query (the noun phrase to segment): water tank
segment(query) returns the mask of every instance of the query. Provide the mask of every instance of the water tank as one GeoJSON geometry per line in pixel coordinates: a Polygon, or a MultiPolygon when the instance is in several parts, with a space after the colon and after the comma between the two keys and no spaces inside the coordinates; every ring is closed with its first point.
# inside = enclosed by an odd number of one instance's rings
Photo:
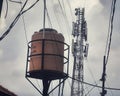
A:
{"type": "Polygon", "coordinates": [[[60,79],[64,78],[66,74],[63,72],[64,68],[64,38],[62,34],[58,33],[57,32],[56,30],[47,28],[44,30],[39,30],[41,31],[39,32],[35,32],[32,36],[32,41],[30,42],[31,44],[30,58],[29,71],[30,77],[35,78],[44,79],[48,78],[47,79],[51,80],[60,79]],[[43,35],[43,33],[44,34],[44,38],[43,35]],[[44,31],[44,33],[42,32],[44,31]]]}

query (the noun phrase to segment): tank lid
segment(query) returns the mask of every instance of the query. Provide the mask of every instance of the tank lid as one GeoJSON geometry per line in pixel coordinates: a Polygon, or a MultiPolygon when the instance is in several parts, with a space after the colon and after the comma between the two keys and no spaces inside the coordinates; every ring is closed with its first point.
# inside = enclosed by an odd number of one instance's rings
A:
{"type": "MultiPolygon", "coordinates": [[[[45,31],[51,31],[58,32],[54,29],[50,28],[45,28],[45,31]]],[[[39,32],[43,32],[43,28],[42,30],[41,28],[39,32]]]]}

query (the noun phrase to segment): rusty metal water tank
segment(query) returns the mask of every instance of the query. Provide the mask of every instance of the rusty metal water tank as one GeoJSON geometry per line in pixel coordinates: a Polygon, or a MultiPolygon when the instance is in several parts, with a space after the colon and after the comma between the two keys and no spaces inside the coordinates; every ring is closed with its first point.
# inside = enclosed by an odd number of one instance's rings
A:
{"type": "Polygon", "coordinates": [[[43,79],[47,79],[46,78],[50,80],[61,79],[65,77],[67,75],[63,72],[64,68],[64,38],[62,34],[58,33],[57,32],[56,30],[48,28],[46,28],[44,34],[45,35],[43,39],[43,31],[44,31],[43,29],[39,31],[41,32],[35,32],[32,37],[32,41],[30,42],[31,46],[30,49],[31,49],[30,53],[30,57],[29,72],[30,75],[29,76],[33,78],[43,79]]]}

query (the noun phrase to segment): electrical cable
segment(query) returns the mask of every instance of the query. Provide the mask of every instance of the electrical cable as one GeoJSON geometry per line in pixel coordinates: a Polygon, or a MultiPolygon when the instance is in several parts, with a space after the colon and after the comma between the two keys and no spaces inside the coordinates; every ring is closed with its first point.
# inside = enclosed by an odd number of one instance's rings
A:
{"type": "MultiPolygon", "coordinates": [[[[58,3],[62,12],[62,14],[66,22],[67,25],[69,25],[69,23],[68,23],[67,15],[66,15],[66,12],[63,11],[65,10],[65,6],[63,5],[63,8],[60,2],[60,0],[58,0],[58,3]],[[64,8],[64,9],[63,9],[64,8]]],[[[69,30],[70,26],[67,26],[69,30]]]]}
{"type": "Polygon", "coordinates": [[[26,42],[28,45],[27,33],[26,26],[25,22],[24,15],[22,17],[24,29],[26,42]]]}
{"type": "Polygon", "coordinates": [[[50,28],[52,28],[52,25],[50,17],[48,11],[47,7],[46,10],[46,11],[48,19],[50,26],[49,24],[50,28]]]}
{"type": "MultiPolygon", "coordinates": [[[[96,85],[82,81],[76,79],[70,76],[67,76],[70,78],[79,82],[82,82],[84,84],[95,87],[102,88],[101,86],[96,85]]],[[[120,88],[111,88],[105,87],[105,89],[112,90],[120,91],[120,88]]]]}
{"type": "MultiPolygon", "coordinates": [[[[24,8],[26,5],[27,4],[28,0],[25,1],[25,3],[24,3],[23,7],[21,6],[21,9],[20,11],[12,23],[11,23],[10,27],[8,29],[0,38],[0,41],[5,38],[5,37],[10,31],[12,29],[12,27],[14,27],[15,24],[15,25],[19,18],[20,18],[20,16],[22,15],[22,19],[23,19],[24,31],[25,31],[25,38],[26,38],[26,41],[28,45],[28,40],[27,40],[27,31],[26,30],[25,20],[24,20],[24,17],[23,14],[29,10],[38,2],[39,0],[36,1],[33,5],[30,6],[29,8],[23,11],[24,8]]],[[[40,86],[37,80],[36,81],[40,89],[40,86]]],[[[34,68],[34,64],[32,63],[33,66],[34,68]]],[[[21,4],[23,4],[21,3],[21,4]]],[[[7,1],[7,0],[6,0],[7,1]]],[[[7,2],[8,3],[8,2],[7,2]]],[[[7,8],[8,9],[8,8],[7,8]]],[[[8,11],[7,11],[8,12],[8,11]]],[[[7,15],[6,15],[7,16],[7,15]]],[[[32,61],[33,62],[33,61],[32,61]]]]}
{"type": "Polygon", "coordinates": [[[112,13],[113,6],[113,2],[112,2],[111,7],[110,11],[111,10],[109,19],[108,32],[107,40],[106,43],[107,41],[105,49],[105,55],[107,53],[107,49],[109,37],[110,30],[110,26],[112,13]]]}
{"type": "MultiPolygon", "coordinates": [[[[110,90],[111,96],[113,96],[114,95],[112,91],[113,90],[110,90]]],[[[110,89],[108,82],[106,82],[107,85],[110,89]]]]}
{"type": "Polygon", "coordinates": [[[20,16],[21,15],[28,11],[36,5],[39,0],[35,0],[37,1],[35,2],[28,8],[22,12],[21,12],[20,16]]]}
{"type": "Polygon", "coordinates": [[[7,17],[8,11],[8,0],[6,0],[6,8],[5,19],[7,17]]]}
{"type": "Polygon", "coordinates": [[[71,5],[69,0],[67,0],[69,9],[70,9],[70,12],[72,19],[73,22],[73,17],[71,5]]]}
{"type": "Polygon", "coordinates": [[[106,51],[105,51],[107,56],[106,57],[106,65],[108,62],[108,60],[111,47],[112,36],[113,30],[113,23],[115,11],[116,6],[115,8],[116,2],[116,0],[113,0],[111,10],[112,8],[111,12],[110,21],[109,27],[110,26],[108,30],[109,31],[108,38],[108,42],[107,40],[108,44],[108,46],[106,43],[106,51]],[[107,48],[108,48],[108,49],[107,50],[107,48]]]}
{"type": "Polygon", "coordinates": [[[46,0],[43,0],[44,6],[44,7],[43,11],[44,9],[43,14],[43,38],[45,38],[45,29],[46,25],[45,27],[46,23],[46,0]]]}
{"type": "MultiPolygon", "coordinates": [[[[61,6],[63,9],[64,14],[66,15],[65,6],[64,1],[62,0],[61,6]],[[63,4],[63,8],[62,6],[63,4]]],[[[60,1],[59,2],[60,4],[60,1]]]]}
{"type": "Polygon", "coordinates": [[[60,0],[58,0],[58,3],[62,12],[63,16],[65,16],[65,11],[64,13],[63,8],[60,2],[60,0]]]}
{"type": "MultiPolygon", "coordinates": [[[[7,17],[8,11],[8,0],[6,0],[6,8],[5,19],[7,17]]],[[[22,4],[22,2],[9,0],[11,2],[22,4]]]]}
{"type": "MultiPolygon", "coordinates": [[[[56,14],[55,9],[53,6],[53,11],[58,25],[60,32],[62,32],[63,33],[61,29],[61,28],[60,24],[58,20],[59,20],[56,14]]],[[[52,0],[52,4],[53,4],[53,0],[52,0]]]]}
{"type": "MultiPolygon", "coordinates": [[[[24,15],[22,15],[23,24],[24,28],[25,36],[26,42],[28,45],[27,33],[25,21],[24,15]]],[[[21,3],[21,7],[22,9],[22,1],[20,0],[19,2],[21,2],[20,5],[21,3]]]]}
{"type": "Polygon", "coordinates": [[[71,84],[69,79],[66,81],[68,81],[68,85],[70,86],[71,89],[71,84]]]}
{"type": "MultiPolygon", "coordinates": [[[[62,10],[63,16],[67,26],[66,25],[67,28],[68,33],[70,30],[70,27],[68,18],[67,18],[65,5],[63,0],[62,1],[62,3],[59,2],[61,10],[62,10]],[[63,7],[62,8],[62,6],[63,6],[63,7]],[[68,29],[69,29],[69,30],[68,31],[68,29]]],[[[71,16],[72,18],[72,15],[71,16]]],[[[73,21],[73,18],[72,19],[73,21]]],[[[70,34],[68,34],[68,35],[69,35],[70,34]]],[[[70,37],[69,36],[69,38],[70,38],[70,37]]]]}
{"type": "Polygon", "coordinates": [[[90,96],[90,92],[96,87],[92,87],[85,95],[86,96],[90,96]]]}
{"type": "MultiPolygon", "coordinates": [[[[89,67],[88,65],[87,67],[92,77],[95,84],[97,85],[97,82],[96,82],[93,74],[90,68],[89,67]]],[[[99,87],[98,90],[100,93],[99,87]]]]}
{"type": "Polygon", "coordinates": [[[89,94],[95,87],[94,85],[85,95],[85,96],[89,95],[89,94]]]}
{"type": "MultiPolygon", "coordinates": [[[[64,85],[64,81],[63,83],[61,96],[63,96],[64,85]]],[[[57,44],[57,42],[55,46],[57,47],[57,50],[59,54],[60,50],[57,44]]],[[[56,39],[60,39],[61,38],[56,38],[56,36],[55,35],[51,35],[51,37],[56,39]]],[[[59,89],[58,95],[60,96],[60,86],[59,89]]],[[[49,18],[48,18],[49,20],[51,19],[49,18]]],[[[48,12],[48,10],[46,11],[48,12]]],[[[46,7],[46,9],[47,9],[47,8],[46,7]]],[[[48,15],[49,15],[50,14],[48,14],[48,15]]]]}
{"type": "MultiPolygon", "coordinates": [[[[90,89],[88,89],[88,86],[85,87],[84,85],[84,94],[85,94],[85,96],[89,95],[88,96],[90,96],[90,93],[89,94],[87,94],[90,89]],[[86,95],[87,94],[87,95],[86,95]]],[[[90,85],[89,87],[91,87],[90,85]]]]}
{"type": "Polygon", "coordinates": [[[70,29],[69,22],[68,24],[68,19],[66,13],[67,12],[63,10],[65,10],[65,7],[63,3],[63,8],[60,2],[60,0],[58,0],[58,3],[62,12],[64,19],[68,28],[69,29],[70,29]]]}
{"type": "Polygon", "coordinates": [[[71,32],[71,30],[69,29],[71,29],[69,25],[67,15],[64,13],[67,13],[63,11],[63,8],[60,2],[60,0],[58,0],[58,3],[62,12],[62,14],[64,18],[66,25],[66,27],[68,35],[69,39],[68,37],[70,43],[70,39],[69,32],[71,32]]]}
{"type": "MultiPolygon", "coordinates": [[[[26,30],[26,24],[25,24],[24,14],[22,15],[23,25],[24,26],[24,31],[25,31],[25,38],[26,38],[26,42],[28,44],[28,39],[27,39],[27,30],[26,30]]],[[[36,82],[40,90],[40,86],[38,80],[36,80],[36,82]]],[[[33,64],[33,60],[31,60],[32,61],[32,66],[34,70],[34,64],[33,64]]],[[[21,5],[21,8],[22,8],[22,5],[21,5]]],[[[21,3],[21,0],[20,0],[21,3]]],[[[22,4],[22,3],[21,4],[22,4]]]]}
{"type": "Polygon", "coordinates": [[[0,38],[0,42],[3,38],[7,37],[6,36],[10,31],[15,24],[16,22],[19,18],[21,12],[24,8],[27,3],[28,0],[26,0],[26,1],[20,11],[16,17],[10,25],[8,29],[7,28],[7,32],[6,30],[0,38]]]}
{"type": "Polygon", "coordinates": [[[26,5],[28,1],[29,0],[26,0],[23,6],[20,11],[16,17],[10,25],[9,27],[3,34],[0,38],[0,41],[4,39],[7,35],[17,22],[22,14],[23,14],[28,11],[33,7],[34,7],[39,0],[38,0],[34,3],[32,3],[34,4],[30,6],[30,7],[23,11],[23,10],[26,5]]]}
{"type": "Polygon", "coordinates": [[[20,1],[9,0],[10,2],[22,4],[21,0],[20,2],[18,2],[20,1]]]}
{"type": "MultiPolygon", "coordinates": [[[[28,45],[27,33],[25,21],[24,15],[22,15],[22,19],[24,28],[25,36],[26,42],[28,45]]],[[[22,7],[22,3],[21,4],[21,9],[22,7]]],[[[20,0],[21,3],[23,1],[20,0]]]]}
{"type": "Polygon", "coordinates": [[[103,95],[105,95],[107,91],[105,89],[106,73],[106,66],[108,62],[110,52],[111,46],[112,37],[113,31],[113,23],[115,11],[116,5],[116,0],[113,0],[111,6],[111,10],[109,22],[108,34],[107,41],[106,45],[104,58],[103,61],[103,69],[102,78],[100,79],[102,82],[102,90],[101,95],[105,96],[103,95]]]}
{"type": "MultiPolygon", "coordinates": [[[[62,14],[62,15],[64,18],[62,18],[60,17],[60,19],[58,19],[59,18],[59,16],[58,17],[55,11],[56,9],[53,7],[54,8],[53,10],[56,18],[56,20],[61,33],[62,32],[63,35],[63,32],[59,22],[64,22],[65,21],[66,24],[65,25],[68,26],[68,23],[67,24],[65,20],[67,19],[65,19],[65,15],[64,15],[64,12],[63,9],[61,9],[62,8],[62,6],[59,0],[58,0],[58,4],[59,4],[62,14]],[[60,19],[62,19],[60,20],[60,19]],[[63,20],[64,19],[64,21],[63,20]]],[[[70,42],[70,37],[68,38],[70,42]]],[[[67,28],[67,30],[71,28],[67,28]]],[[[52,3],[53,4],[53,2],[52,3]]],[[[53,1],[53,0],[52,0],[53,1]]],[[[68,32],[68,31],[67,32],[68,32]]],[[[70,31],[69,31],[70,32],[70,31]]],[[[68,35],[69,36],[69,35],[68,35]]]]}

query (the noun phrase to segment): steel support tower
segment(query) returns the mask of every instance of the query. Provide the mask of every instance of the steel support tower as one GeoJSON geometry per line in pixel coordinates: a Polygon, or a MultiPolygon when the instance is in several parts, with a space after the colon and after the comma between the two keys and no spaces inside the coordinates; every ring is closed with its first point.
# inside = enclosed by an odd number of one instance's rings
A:
{"type": "Polygon", "coordinates": [[[71,76],[75,79],[72,79],[71,94],[71,96],[84,96],[84,86],[82,82],[85,80],[84,79],[84,65],[83,67],[84,63],[83,65],[84,62],[83,61],[86,56],[87,58],[88,48],[88,44],[86,43],[87,39],[87,26],[84,16],[84,8],[80,9],[81,8],[76,8],[75,11],[76,11],[75,14],[77,18],[76,22],[73,22],[73,30],[72,34],[74,39],[72,41],[72,51],[74,59],[73,70],[73,76],[71,76]],[[79,82],[80,80],[81,82],[79,82]]]}

